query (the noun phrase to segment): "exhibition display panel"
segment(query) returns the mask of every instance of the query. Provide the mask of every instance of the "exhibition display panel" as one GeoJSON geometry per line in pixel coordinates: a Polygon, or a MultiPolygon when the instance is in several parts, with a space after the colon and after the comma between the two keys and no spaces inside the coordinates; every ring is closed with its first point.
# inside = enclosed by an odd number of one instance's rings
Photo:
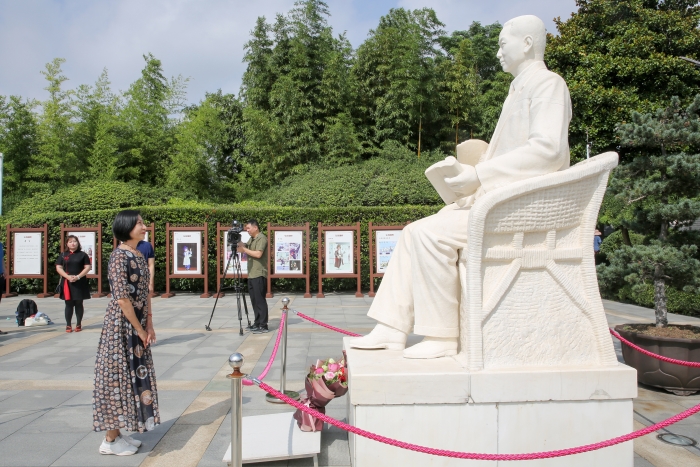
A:
{"type": "Polygon", "coordinates": [[[401,232],[404,227],[403,225],[393,226],[377,226],[369,221],[369,255],[370,277],[370,286],[369,297],[375,297],[375,279],[383,277],[400,236],[401,232]]]}
{"type": "Polygon", "coordinates": [[[43,293],[38,293],[37,298],[52,298],[53,294],[48,292],[48,249],[47,245],[48,233],[48,227],[45,223],[43,227],[27,228],[13,228],[9,223],[6,227],[6,244],[7,252],[5,260],[5,292],[2,296],[3,298],[17,296],[17,293],[10,292],[10,280],[15,279],[43,279],[43,293]]]}
{"type": "Polygon", "coordinates": [[[361,290],[360,236],[361,230],[359,222],[352,226],[325,226],[319,221],[318,226],[318,271],[319,277],[317,298],[324,298],[322,282],[324,278],[353,278],[357,280],[357,290],[355,296],[359,298],[363,297],[361,290]]]}
{"type": "Polygon", "coordinates": [[[172,227],[170,223],[166,223],[166,291],[160,298],[169,298],[176,295],[170,291],[170,280],[180,278],[204,279],[204,292],[199,298],[208,298],[212,296],[208,289],[208,252],[207,248],[208,228],[207,222],[202,226],[184,226],[172,227]]]}
{"type": "Polygon", "coordinates": [[[300,226],[277,226],[267,223],[269,268],[267,282],[267,293],[266,298],[272,298],[272,279],[284,278],[293,279],[304,279],[307,283],[304,298],[311,298],[310,287],[310,225],[308,222],[300,226]]]}

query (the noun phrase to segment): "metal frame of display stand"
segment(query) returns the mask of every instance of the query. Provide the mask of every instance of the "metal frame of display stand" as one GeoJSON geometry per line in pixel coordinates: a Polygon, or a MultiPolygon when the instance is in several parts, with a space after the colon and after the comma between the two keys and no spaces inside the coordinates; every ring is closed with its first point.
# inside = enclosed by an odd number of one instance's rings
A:
{"type": "Polygon", "coordinates": [[[357,280],[357,290],[355,294],[356,298],[362,298],[361,285],[361,247],[361,225],[359,221],[353,226],[327,226],[320,222],[318,224],[318,271],[319,273],[317,298],[326,298],[322,291],[322,280],[325,278],[353,278],[357,280]],[[324,233],[327,231],[355,231],[355,252],[356,272],[351,274],[323,274],[323,268],[325,261],[325,242],[324,233]]]}
{"type": "Polygon", "coordinates": [[[267,282],[267,291],[266,298],[273,298],[274,294],[271,291],[272,279],[284,278],[293,279],[305,279],[306,283],[306,291],[303,298],[311,298],[310,287],[310,225],[307,221],[303,226],[277,226],[267,223],[268,241],[268,266],[269,268],[267,282]],[[275,231],[300,231],[305,232],[304,247],[303,249],[302,274],[286,274],[282,273],[278,274],[274,273],[274,267],[275,261],[274,256],[274,252],[272,248],[273,242],[273,235],[275,231]]]}
{"type": "Polygon", "coordinates": [[[10,283],[11,279],[42,279],[44,284],[43,293],[36,294],[38,298],[52,298],[54,294],[48,292],[48,227],[46,223],[42,227],[28,228],[13,228],[10,223],[6,225],[6,243],[7,253],[5,257],[5,271],[6,291],[1,298],[14,297],[19,294],[10,291],[10,283]],[[12,260],[14,255],[14,234],[19,233],[36,233],[39,232],[43,234],[42,241],[42,245],[43,273],[38,275],[32,274],[14,274],[14,265],[12,260]]]}

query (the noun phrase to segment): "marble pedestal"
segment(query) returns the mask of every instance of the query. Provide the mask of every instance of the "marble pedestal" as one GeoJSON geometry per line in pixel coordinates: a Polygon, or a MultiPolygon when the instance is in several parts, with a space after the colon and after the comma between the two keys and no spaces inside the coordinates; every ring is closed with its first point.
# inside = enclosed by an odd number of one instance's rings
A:
{"type": "MultiPolygon", "coordinates": [[[[500,370],[469,373],[455,359],[415,360],[404,359],[399,351],[369,351],[349,348],[346,338],[344,347],[347,353],[349,374],[348,419],[351,424],[377,434],[430,447],[479,453],[524,453],[562,449],[598,442],[634,431],[632,398],[637,396],[636,370],[622,364],[610,367],[500,370]]],[[[404,467],[444,466],[611,467],[633,467],[633,443],[629,442],[597,451],[554,459],[516,462],[475,461],[444,458],[404,450],[350,434],[350,453],[353,467],[393,465],[404,467]]]]}

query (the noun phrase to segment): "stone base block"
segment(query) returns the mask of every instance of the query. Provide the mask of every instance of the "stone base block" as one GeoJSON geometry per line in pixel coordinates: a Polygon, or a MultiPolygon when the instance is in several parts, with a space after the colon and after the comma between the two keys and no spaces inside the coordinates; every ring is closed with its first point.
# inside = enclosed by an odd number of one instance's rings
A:
{"type": "MultiPolygon", "coordinates": [[[[612,367],[543,369],[539,368],[470,373],[452,358],[429,360],[406,360],[400,352],[351,350],[346,343],[349,370],[348,417],[351,424],[377,434],[428,447],[479,453],[528,453],[569,448],[598,442],[634,431],[632,398],[637,396],[636,371],[622,364],[612,367]]],[[[403,467],[426,466],[619,467],[633,467],[633,442],[592,452],[559,458],[519,462],[471,461],[432,456],[401,449],[350,434],[350,451],[353,467],[396,465],[403,467]]]]}

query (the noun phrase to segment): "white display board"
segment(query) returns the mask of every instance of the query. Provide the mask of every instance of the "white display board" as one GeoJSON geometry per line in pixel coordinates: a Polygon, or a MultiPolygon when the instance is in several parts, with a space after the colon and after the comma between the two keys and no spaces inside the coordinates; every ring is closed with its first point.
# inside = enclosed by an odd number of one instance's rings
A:
{"type": "Polygon", "coordinates": [[[80,242],[81,250],[87,254],[89,258],[91,267],[89,274],[92,275],[96,274],[96,259],[97,255],[96,242],[96,232],[67,232],[66,238],[71,235],[76,236],[80,242]]]}
{"type": "Polygon", "coordinates": [[[173,234],[174,240],[173,261],[174,267],[173,274],[179,274],[188,275],[201,274],[201,255],[202,231],[175,231],[173,234]]]}
{"type": "Polygon", "coordinates": [[[402,231],[400,230],[377,230],[375,235],[376,241],[376,273],[385,273],[402,231]]]}
{"type": "MultiPolygon", "coordinates": [[[[225,230],[223,233],[223,240],[225,255],[224,263],[223,268],[228,264],[228,268],[226,271],[226,276],[231,278],[234,271],[234,264],[232,261],[229,265],[229,260],[233,250],[229,250],[227,233],[225,230]]],[[[242,274],[247,274],[247,269],[248,255],[244,253],[237,253],[240,262],[242,274]]],[[[243,231],[241,233],[241,241],[246,244],[250,239],[250,233],[243,231]]],[[[236,245],[233,245],[233,249],[236,250],[236,245]]]]}
{"type": "Polygon", "coordinates": [[[354,269],[353,264],[354,231],[325,231],[325,274],[352,274],[354,269]]]}
{"type": "Polygon", "coordinates": [[[297,274],[302,275],[304,267],[302,257],[302,242],[304,231],[275,231],[274,246],[275,250],[274,261],[274,268],[275,274],[297,274]]]}
{"type": "Polygon", "coordinates": [[[42,275],[42,232],[15,232],[13,242],[13,274],[18,275],[42,275]]]}

